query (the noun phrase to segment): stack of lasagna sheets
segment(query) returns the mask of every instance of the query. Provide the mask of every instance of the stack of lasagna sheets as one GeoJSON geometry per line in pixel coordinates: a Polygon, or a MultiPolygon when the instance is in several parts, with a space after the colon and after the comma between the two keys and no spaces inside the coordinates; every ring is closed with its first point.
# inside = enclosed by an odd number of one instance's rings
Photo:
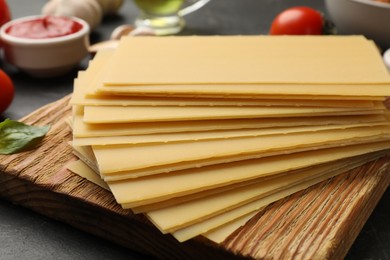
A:
{"type": "Polygon", "coordinates": [[[85,71],[80,72],[76,80],[72,100],[73,110],[72,127],[74,152],[82,160],[69,164],[69,169],[109,189],[121,207],[145,214],[162,233],[170,233],[181,242],[201,234],[218,243],[260,210],[279,199],[384,155],[390,147],[390,123],[388,113],[382,102],[390,93],[390,77],[374,44],[361,36],[199,36],[177,37],[123,37],[117,49],[98,52],[85,71]]]}

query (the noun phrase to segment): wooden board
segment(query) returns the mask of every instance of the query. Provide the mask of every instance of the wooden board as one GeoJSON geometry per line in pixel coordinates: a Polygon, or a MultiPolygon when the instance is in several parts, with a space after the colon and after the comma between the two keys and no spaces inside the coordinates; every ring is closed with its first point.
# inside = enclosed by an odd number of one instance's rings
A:
{"type": "Polygon", "coordinates": [[[64,120],[70,113],[69,96],[43,107],[21,120],[27,123],[37,125],[52,124],[51,130],[40,146],[35,150],[7,156],[0,155],[0,196],[22,206],[26,207],[52,218],[65,222],[75,227],[112,241],[135,251],[156,256],[160,258],[179,259],[198,259],[202,257],[209,259],[236,259],[244,257],[259,259],[289,259],[293,257],[297,259],[340,259],[344,257],[377,203],[390,183],[390,156],[387,156],[288,197],[271,205],[248,221],[243,227],[237,230],[221,244],[216,244],[202,237],[198,237],[184,243],[179,243],[169,235],[163,235],[141,215],[134,215],[128,210],[122,209],[115,201],[111,193],[66,170],[66,163],[77,159],[72,155],[70,146],[66,143],[71,139],[71,132],[64,120]]]}

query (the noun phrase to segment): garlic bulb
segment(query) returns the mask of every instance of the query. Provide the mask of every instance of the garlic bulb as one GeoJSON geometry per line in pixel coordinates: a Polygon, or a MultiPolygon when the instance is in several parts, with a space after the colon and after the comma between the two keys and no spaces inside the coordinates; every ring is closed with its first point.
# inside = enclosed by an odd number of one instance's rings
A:
{"type": "Polygon", "coordinates": [[[67,16],[74,16],[84,20],[89,24],[92,29],[100,24],[103,16],[103,12],[102,8],[99,3],[95,0],[51,0],[45,4],[41,12],[46,15],[67,16]]]}
{"type": "Polygon", "coordinates": [[[96,0],[100,5],[102,8],[104,16],[105,15],[111,15],[117,13],[123,3],[123,0],[96,0]]]}

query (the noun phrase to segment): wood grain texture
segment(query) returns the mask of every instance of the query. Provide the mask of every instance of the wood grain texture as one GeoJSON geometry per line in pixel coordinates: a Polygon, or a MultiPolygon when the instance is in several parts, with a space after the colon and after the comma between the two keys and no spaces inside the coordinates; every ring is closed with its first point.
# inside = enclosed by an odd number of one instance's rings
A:
{"type": "Polygon", "coordinates": [[[390,181],[388,174],[389,162],[390,157],[385,157],[350,171],[344,174],[314,186],[275,203],[253,218],[242,228],[238,230],[223,243],[226,248],[237,253],[247,254],[254,258],[263,259],[342,259],[361,229],[365,221],[371,213],[390,181]]]}
{"type": "Polygon", "coordinates": [[[251,258],[260,259],[338,259],[343,258],[382,195],[390,183],[390,157],[382,158],[288,197],[271,205],[259,213],[219,245],[201,237],[180,244],[169,235],[163,235],[141,215],[135,215],[128,210],[122,209],[115,201],[111,193],[66,170],[66,164],[75,159],[67,142],[71,140],[71,133],[64,120],[70,113],[69,96],[52,104],[47,105],[22,119],[26,123],[37,125],[51,124],[52,128],[39,147],[34,150],[10,156],[0,156],[0,196],[22,206],[29,208],[42,214],[67,223],[82,230],[107,239],[136,251],[166,259],[198,259],[202,257],[209,259],[251,258]]]}

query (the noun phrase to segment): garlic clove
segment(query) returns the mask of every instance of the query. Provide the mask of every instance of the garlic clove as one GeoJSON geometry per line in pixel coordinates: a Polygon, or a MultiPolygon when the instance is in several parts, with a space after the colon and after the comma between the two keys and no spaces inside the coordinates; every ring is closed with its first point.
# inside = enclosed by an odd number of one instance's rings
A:
{"type": "Polygon", "coordinates": [[[114,49],[118,46],[119,42],[119,40],[121,37],[126,35],[131,36],[155,36],[155,35],[151,29],[145,28],[134,28],[133,26],[129,25],[122,25],[120,26],[119,26],[115,29],[114,30],[111,35],[111,39],[107,41],[104,41],[91,45],[88,49],[91,54],[93,54],[103,49],[114,49]]]}
{"type": "Polygon", "coordinates": [[[117,26],[119,27],[115,28],[111,35],[110,39],[115,40],[119,40],[122,36],[126,35],[133,36],[155,36],[155,34],[152,29],[148,28],[141,27],[135,28],[135,27],[131,25],[125,24],[126,25],[117,26]]]}
{"type": "Polygon", "coordinates": [[[121,25],[115,28],[111,34],[111,35],[110,39],[115,40],[119,40],[123,35],[127,35],[128,34],[135,29],[135,27],[131,25],[125,24],[126,25],[121,25]]]}
{"type": "Polygon", "coordinates": [[[89,45],[88,51],[93,54],[94,53],[98,52],[99,50],[108,49],[114,49],[118,46],[119,42],[118,40],[108,40],[110,41],[105,41],[94,44],[90,46],[89,45]]]}

